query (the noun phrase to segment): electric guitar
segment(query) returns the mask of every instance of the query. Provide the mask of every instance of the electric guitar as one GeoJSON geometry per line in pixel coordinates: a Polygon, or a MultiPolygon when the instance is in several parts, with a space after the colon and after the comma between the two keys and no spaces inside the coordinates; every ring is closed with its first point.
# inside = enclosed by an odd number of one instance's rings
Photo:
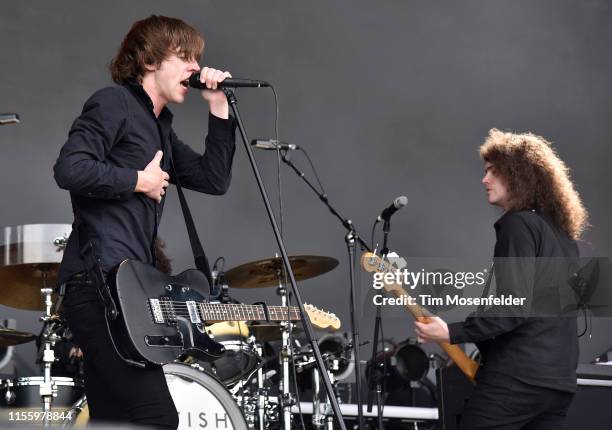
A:
{"type": "MultiPolygon", "coordinates": [[[[468,357],[463,350],[458,347],[447,342],[439,342],[440,346],[470,380],[474,381],[479,365],[473,360],[468,357]]],[[[373,253],[367,252],[362,255],[361,260],[362,269],[368,272],[374,272],[391,273],[399,269],[388,261],[373,253]]],[[[414,316],[417,321],[424,323],[429,323],[432,315],[420,306],[416,304],[412,304],[408,300],[404,300],[405,308],[414,316]]],[[[410,297],[401,284],[384,282],[383,285],[385,291],[399,298],[406,298],[410,297]]]]}
{"type": "MultiPolygon", "coordinates": [[[[208,281],[202,272],[192,269],[175,276],[165,275],[149,265],[137,261],[125,260],[119,266],[114,276],[109,276],[108,283],[111,294],[119,312],[116,318],[107,317],[109,332],[116,348],[123,358],[133,364],[141,366],[151,363],[162,365],[173,361],[180,356],[189,355],[204,361],[212,361],[222,356],[225,351],[224,346],[210,338],[205,329],[205,323],[225,321],[300,321],[301,315],[298,307],[211,303],[207,302],[208,281]]],[[[336,315],[320,310],[313,306],[305,304],[307,316],[315,327],[338,330],[341,324],[336,315]]]]}

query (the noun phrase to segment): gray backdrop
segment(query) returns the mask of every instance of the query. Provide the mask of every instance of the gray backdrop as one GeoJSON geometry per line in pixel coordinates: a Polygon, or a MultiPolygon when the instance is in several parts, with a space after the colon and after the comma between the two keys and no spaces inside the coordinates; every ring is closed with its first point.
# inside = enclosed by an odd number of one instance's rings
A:
{"type": "MultiPolygon", "coordinates": [[[[409,205],[394,217],[391,247],[402,255],[441,257],[466,256],[490,257],[495,239],[492,224],[500,213],[486,203],[477,149],[491,127],[538,133],[552,140],[568,166],[590,212],[592,226],[581,246],[584,255],[612,255],[608,164],[611,158],[612,56],[612,3],[602,0],[508,1],[239,1],[130,2],[108,1],[4,1],[0,21],[3,60],[0,83],[1,111],[19,112],[23,124],[0,128],[2,203],[0,225],[72,221],[68,193],[55,186],[51,169],[71,123],[92,91],[111,83],[107,66],[132,22],[154,13],[184,18],[204,34],[207,44],[202,64],[230,70],[235,76],[264,79],[274,83],[280,95],[280,139],[304,146],[313,158],[332,203],[369,238],[370,225],[378,212],[398,195],[408,195],[409,205]]],[[[276,246],[243,149],[237,148],[232,187],[224,198],[188,193],[194,216],[210,257],[225,255],[228,267],[274,255],[276,246]]],[[[285,243],[290,254],[311,253],[336,257],[341,263],[333,272],[301,284],[304,299],[338,313],[348,329],[348,270],[343,229],[295,175],[281,165],[285,243]]],[[[250,137],[273,137],[274,104],[271,91],[242,89],[237,94],[250,137]]],[[[192,260],[175,191],[171,189],[160,233],[166,241],[177,271],[189,267],[192,260]]],[[[196,93],[182,105],[173,107],[176,131],[183,140],[201,150],[206,124],[206,107],[196,93]]],[[[594,319],[593,336],[581,339],[583,363],[612,345],[612,330],[608,319],[594,319]]],[[[278,208],[274,152],[256,153],[274,205],[278,208]]],[[[21,329],[38,331],[37,313],[1,308],[3,317],[15,316],[21,329]]],[[[411,319],[407,316],[387,323],[386,334],[400,340],[413,335],[411,319]]],[[[277,299],[273,290],[235,291],[235,295],[247,302],[277,299]]],[[[32,368],[32,345],[18,347],[22,367],[32,368]]],[[[362,338],[371,338],[371,314],[361,319],[362,338]]],[[[309,173],[305,159],[296,153],[295,161],[309,173]]]]}

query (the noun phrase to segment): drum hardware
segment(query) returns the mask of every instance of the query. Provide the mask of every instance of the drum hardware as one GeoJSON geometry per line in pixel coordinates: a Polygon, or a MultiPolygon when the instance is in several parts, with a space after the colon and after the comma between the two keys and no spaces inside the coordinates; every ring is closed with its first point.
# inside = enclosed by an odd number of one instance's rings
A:
{"type": "Polygon", "coordinates": [[[344,335],[336,333],[329,333],[320,337],[318,341],[322,354],[327,357],[328,363],[328,370],[333,374],[335,381],[341,381],[346,379],[354,372],[355,366],[355,360],[354,353],[351,341],[344,335]]]}
{"type": "MultiPolygon", "coordinates": [[[[333,430],[333,422],[334,418],[331,403],[326,393],[323,393],[323,399],[321,402],[320,379],[320,374],[318,368],[313,367],[311,371],[312,375],[312,379],[313,411],[311,419],[313,428],[320,429],[333,430]],[[322,404],[324,408],[320,408],[322,404]]],[[[328,370],[329,376],[334,388],[334,394],[338,402],[338,403],[342,403],[337,391],[337,385],[338,381],[334,376],[333,372],[328,370]]]]}
{"type": "MultiPolygon", "coordinates": [[[[290,340],[292,325],[290,321],[281,321],[281,350],[279,356],[279,361],[281,376],[280,381],[279,404],[282,410],[282,423],[284,430],[291,430],[291,421],[292,417],[291,408],[296,402],[290,390],[290,380],[289,363],[292,351],[292,347],[290,340]]],[[[281,298],[281,306],[288,306],[288,296],[286,287],[282,283],[281,271],[279,269],[278,276],[278,281],[277,292],[281,298]]]]}
{"type": "Polygon", "coordinates": [[[405,388],[407,384],[412,388],[418,387],[419,382],[424,378],[430,367],[430,359],[420,346],[410,339],[399,344],[393,349],[380,352],[375,359],[375,363],[371,364],[370,368],[378,370],[385,386],[385,391],[390,392],[405,388]]]}
{"type": "Polygon", "coordinates": [[[256,371],[260,358],[256,352],[255,345],[255,341],[246,322],[242,321],[225,321],[227,322],[216,323],[207,327],[207,333],[216,341],[220,343],[225,347],[226,351],[223,356],[211,363],[211,370],[226,386],[230,387],[238,383],[243,380],[248,379],[256,371]]]}
{"type": "Polygon", "coordinates": [[[57,387],[53,382],[51,375],[51,368],[56,359],[54,349],[56,343],[59,339],[56,324],[60,318],[50,313],[53,305],[52,296],[53,290],[46,286],[47,275],[43,275],[43,286],[41,293],[44,299],[45,307],[45,314],[40,319],[43,323],[43,328],[41,334],[42,343],[40,347],[42,355],[41,360],[43,364],[43,382],[40,384],[39,391],[43,406],[44,417],[43,418],[43,425],[46,426],[50,425],[48,413],[51,409],[53,398],[57,396],[57,387]]]}
{"type": "MultiPolygon", "coordinates": [[[[7,405],[32,405],[32,388],[37,388],[37,396],[42,405],[44,427],[50,425],[51,409],[53,401],[67,402],[62,397],[63,387],[81,387],[80,382],[67,378],[52,377],[51,368],[56,359],[54,350],[56,343],[63,338],[57,333],[63,327],[60,318],[52,313],[54,301],[52,285],[56,284],[59,265],[72,227],[66,224],[33,224],[3,228],[0,250],[0,304],[26,310],[41,310],[45,312],[40,319],[43,325],[40,335],[39,361],[43,366],[43,377],[18,378],[15,382],[10,380],[3,382],[4,398],[7,405]],[[19,393],[27,389],[27,402],[24,394],[19,393]]],[[[0,342],[16,344],[27,342],[35,338],[33,334],[2,329],[0,333],[0,342]]],[[[60,406],[69,406],[75,400],[71,398],[67,404],[60,406]]]]}
{"type": "MultiPolygon", "coordinates": [[[[258,430],[265,430],[266,410],[268,393],[266,388],[264,384],[264,370],[262,365],[259,365],[257,371],[257,400],[258,430]]],[[[261,358],[263,354],[263,349],[259,343],[256,347],[256,351],[261,358]]]]}
{"type": "MultiPolygon", "coordinates": [[[[255,339],[260,342],[272,342],[282,340],[282,326],[278,323],[252,323],[248,325],[250,331],[255,339]]],[[[299,334],[303,332],[303,328],[292,326],[292,334],[299,334]]]]}
{"type": "Polygon", "coordinates": [[[3,388],[5,389],[4,398],[4,402],[8,405],[13,405],[15,402],[16,396],[12,388],[14,387],[13,381],[9,380],[7,380],[7,381],[3,383],[3,388]]]}

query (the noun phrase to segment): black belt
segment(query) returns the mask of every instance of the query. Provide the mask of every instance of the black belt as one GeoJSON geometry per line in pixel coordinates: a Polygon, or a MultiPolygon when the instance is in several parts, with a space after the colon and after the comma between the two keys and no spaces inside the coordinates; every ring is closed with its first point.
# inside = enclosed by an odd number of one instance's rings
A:
{"type": "MultiPolygon", "coordinates": [[[[70,277],[65,283],[66,293],[80,288],[90,288],[95,286],[93,280],[88,276],[87,272],[78,272],[70,277]]],[[[104,276],[106,277],[108,273],[104,271],[104,276]]]]}

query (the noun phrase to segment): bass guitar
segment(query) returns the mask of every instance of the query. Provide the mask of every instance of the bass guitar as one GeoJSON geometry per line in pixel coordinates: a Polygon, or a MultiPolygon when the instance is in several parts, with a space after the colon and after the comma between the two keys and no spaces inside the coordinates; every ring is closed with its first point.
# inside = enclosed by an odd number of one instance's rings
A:
{"type": "MultiPolygon", "coordinates": [[[[474,381],[479,366],[477,362],[468,357],[462,349],[447,342],[441,342],[439,345],[460,369],[470,380],[474,381]]],[[[420,306],[416,304],[411,304],[407,299],[410,297],[401,284],[384,282],[383,285],[385,291],[399,298],[406,298],[403,302],[405,307],[415,318],[418,322],[429,323],[432,315],[420,306]]],[[[384,260],[379,256],[373,253],[367,252],[361,256],[361,266],[365,271],[370,272],[391,273],[399,269],[389,261],[384,260]]]]}

